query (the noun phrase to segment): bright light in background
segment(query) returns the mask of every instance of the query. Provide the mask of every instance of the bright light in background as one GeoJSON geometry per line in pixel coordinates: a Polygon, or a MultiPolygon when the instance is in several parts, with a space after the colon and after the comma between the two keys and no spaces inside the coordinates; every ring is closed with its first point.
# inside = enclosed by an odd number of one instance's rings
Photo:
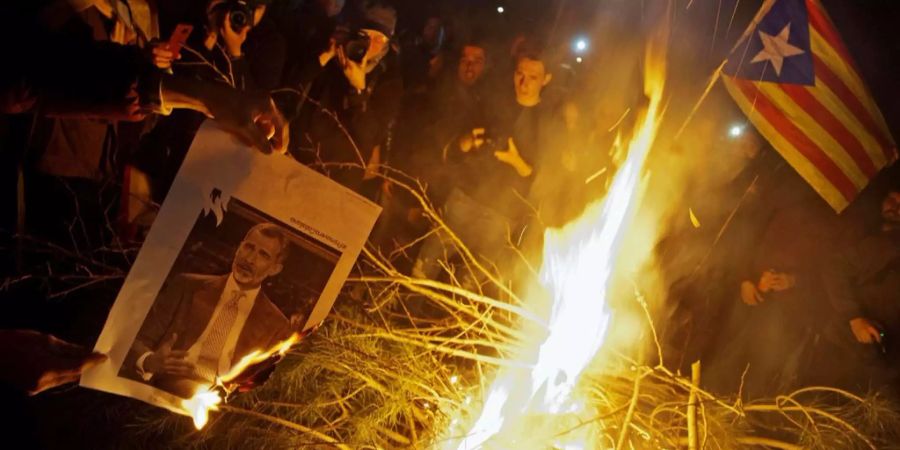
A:
{"type": "Polygon", "coordinates": [[[589,44],[588,40],[584,38],[577,38],[573,44],[575,52],[577,53],[581,53],[585,52],[588,48],[589,44]]]}
{"type": "Polygon", "coordinates": [[[497,7],[497,11],[499,14],[503,14],[505,12],[505,8],[503,6],[499,6],[497,7]]]}
{"type": "Polygon", "coordinates": [[[576,58],[576,62],[578,63],[582,63],[583,62],[583,58],[579,56],[579,57],[576,58]]]}
{"type": "Polygon", "coordinates": [[[732,138],[737,138],[744,134],[744,126],[740,125],[733,125],[729,128],[728,135],[732,138]]]}

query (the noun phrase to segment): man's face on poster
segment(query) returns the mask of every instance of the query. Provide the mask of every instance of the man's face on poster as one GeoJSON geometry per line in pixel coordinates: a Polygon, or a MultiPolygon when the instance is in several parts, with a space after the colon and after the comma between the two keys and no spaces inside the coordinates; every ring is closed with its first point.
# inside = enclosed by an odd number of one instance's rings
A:
{"type": "Polygon", "coordinates": [[[238,285],[245,289],[252,289],[260,286],[265,279],[280,273],[283,267],[281,255],[284,250],[279,238],[266,236],[258,231],[253,231],[247,235],[238,248],[232,266],[233,276],[238,285]]]}

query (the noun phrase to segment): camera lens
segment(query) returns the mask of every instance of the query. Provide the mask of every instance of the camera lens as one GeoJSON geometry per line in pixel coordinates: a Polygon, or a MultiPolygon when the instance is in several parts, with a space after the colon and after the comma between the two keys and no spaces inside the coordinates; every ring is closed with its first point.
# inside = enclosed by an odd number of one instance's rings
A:
{"type": "Polygon", "coordinates": [[[233,30],[238,33],[242,31],[245,27],[249,26],[250,22],[250,18],[246,8],[237,7],[230,10],[230,23],[233,30]]]}
{"type": "Polygon", "coordinates": [[[361,62],[368,50],[370,41],[368,34],[362,32],[358,32],[350,38],[344,45],[344,50],[347,58],[357,63],[361,62]]]}
{"type": "Polygon", "coordinates": [[[358,40],[354,40],[347,43],[345,47],[345,53],[349,59],[355,62],[361,62],[366,53],[368,49],[368,43],[364,41],[358,40]]]}

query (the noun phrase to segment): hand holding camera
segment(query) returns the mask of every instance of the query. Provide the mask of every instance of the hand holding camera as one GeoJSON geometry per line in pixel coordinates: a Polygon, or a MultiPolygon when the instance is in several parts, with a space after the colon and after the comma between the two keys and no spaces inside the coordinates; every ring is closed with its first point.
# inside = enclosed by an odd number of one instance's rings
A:
{"type": "Polygon", "coordinates": [[[485,128],[474,128],[470,132],[460,136],[458,144],[462,152],[467,153],[471,151],[480,149],[485,143],[485,128]]]}
{"type": "Polygon", "coordinates": [[[367,29],[353,29],[342,26],[337,28],[332,36],[330,48],[320,56],[320,63],[323,65],[333,57],[337,57],[345,76],[352,86],[361,92],[366,86],[366,75],[373,69],[388,50],[389,38],[379,31],[367,29]]]}
{"type": "Polygon", "coordinates": [[[241,47],[254,23],[254,6],[243,0],[227,0],[212,3],[209,10],[211,27],[221,38],[230,57],[237,58],[242,56],[241,47]]]}

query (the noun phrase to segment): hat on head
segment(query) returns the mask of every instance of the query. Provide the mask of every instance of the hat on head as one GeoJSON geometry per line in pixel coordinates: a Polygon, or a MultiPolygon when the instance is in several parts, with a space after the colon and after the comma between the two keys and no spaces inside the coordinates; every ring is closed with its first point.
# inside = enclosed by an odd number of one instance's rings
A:
{"type": "Polygon", "coordinates": [[[365,6],[363,17],[363,22],[360,28],[371,29],[382,33],[389,37],[393,36],[397,20],[397,14],[395,9],[390,6],[378,3],[365,6]]]}

